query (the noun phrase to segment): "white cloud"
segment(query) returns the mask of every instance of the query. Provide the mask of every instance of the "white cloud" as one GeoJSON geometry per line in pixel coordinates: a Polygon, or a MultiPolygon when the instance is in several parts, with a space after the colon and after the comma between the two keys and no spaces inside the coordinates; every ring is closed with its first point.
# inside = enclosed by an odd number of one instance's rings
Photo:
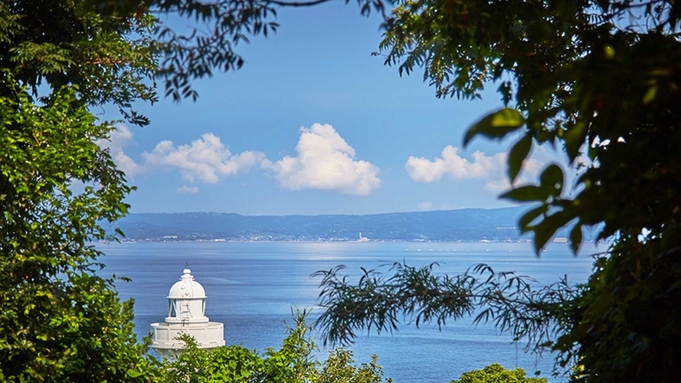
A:
{"type": "Polygon", "coordinates": [[[202,183],[215,184],[222,178],[247,172],[255,167],[260,166],[270,172],[282,187],[292,190],[311,189],[331,190],[349,194],[366,195],[380,187],[381,181],[378,176],[379,169],[371,163],[355,158],[355,151],[335,130],[331,125],[314,124],[309,128],[301,128],[301,134],[296,148],[297,156],[286,156],[275,162],[268,160],[263,153],[256,151],[246,151],[239,153],[232,153],[219,137],[211,133],[204,134],[198,139],[188,144],[177,145],[168,140],[161,141],[149,152],[141,153],[142,160],[136,162],[122,150],[133,141],[133,134],[128,128],[122,125],[112,132],[110,140],[102,140],[99,145],[109,149],[118,166],[130,176],[134,174],[151,173],[161,171],[179,171],[185,181],[191,184],[176,189],[178,194],[194,194],[199,192],[199,188],[190,185],[202,183]]]}
{"type": "Polygon", "coordinates": [[[503,167],[506,156],[503,152],[491,156],[487,156],[483,153],[477,150],[472,156],[473,160],[469,161],[458,154],[458,148],[448,145],[442,150],[441,157],[437,157],[432,161],[423,157],[418,157],[410,156],[405,166],[410,178],[415,181],[429,183],[440,180],[443,176],[448,175],[454,179],[483,178],[487,177],[498,169],[503,167]]]}
{"type": "Polygon", "coordinates": [[[151,153],[145,152],[142,155],[145,161],[144,165],[146,170],[157,169],[178,169],[185,180],[193,183],[200,182],[213,184],[218,182],[220,178],[247,172],[254,166],[260,164],[265,158],[264,153],[253,151],[246,151],[239,154],[234,154],[221,142],[220,138],[211,133],[206,133],[199,139],[194,141],[189,145],[182,145],[176,146],[170,141],[163,141],[156,145],[151,153]]]}
{"type": "MultiPolygon", "coordinates": [[[[220,138],[211,133],[206,133],[199,139],[194,141],[189,145],[175,145],[172,141],[165,140],[158,143],[151,153],[147,152],[142,153],[143,162],[136,162],[124,152],[124,148],[134,141],[132,132],[125,125],[119,125],[111,132],[110,139],[97,141],[98,146],[109,150],[118,167],[125,172],[128,177],[144,173],[151,173],[162,170],[178,170],[181,174],[183,179],[191,183],[217,183],[221,178],[246,172],[265,161],[265,154],[255,151],[245,151],[235,155],[222,143],[220,138]]],[[[194,194],[199,191],[199,187],[183,186],[176,191],[181,194],[194,194]]]]}
{"type": "Polygon", "coordinates": [[[177,190],[178,195],[179,194],[195,194],[199,192],[199,188],[195,186],[189,186],[185,185],[181,187],[177,190]]]}
{"type": "Polygon", "coordinates": [[[133,135],[129,128],[123,125],[119,125],[111,132],[109,140],[100,139],[96,142],[101,148],[108,149],[112,157],[116,163],[119,169],[123,171],[129,178],[133,177],[136,171],[138,171],[138,166],[133,159],[124,153],[124,148],[133,142],[133,135]]]}
{"type": "Polygon", "coordinates": [[[379,169],[369,162],[355,159],[355,151],[335,130],[331,125],[314,123],[310,128],[301,127],[301,135],[296,147],[297,157],[286,156],[277,162],[263,161],[263,167],[272,172],[280,186],[291,190],[312,189],[334,190],[349,194],[366,195],[380,186],[381,181],[377,176],[379,169]]]}
{"type": "MultiPolygon", "coordinates": [[[[521,172],[514,182],[515,187],[516,186],[529,183],[536,183],[537,177],[550,160],[547,158],[538,159],[534,158],[527,158],[523,163],[523,167],[521,172]]],[[[503,153],[503,165],[500,172],[492,174],[486,183],[484,187],[486,190],[497,193],[508,191],[511,187],[507,172],[507,153],[503,153]]],[[[545,148],[540,151],[546,153],[545,148]]],[[[547,157],[543,155],[540,157],[547,157]]]]}
{"type": "MultiPolygon", "coordinates": [[[[440,157],[430,160],[426,158],[410,156],[405,165],[406,170],[412,180],[419,182],[430,183],[441,180],[445,175],[457,180],[470,179],[477,179],[486,180],[485,189],[494,192],[500,192],[509,189],[511,185],[508,180],[506,171],[507,167],[507,153],[503,152],[488,156],[484,153],[479,151],[474,152],[469,160],[460,156],[458,148],[448,145],[443,150],[440,157]]],[[[529,157],[524,163],[522,175],[516,179],[516,184],[524,182],[528,177],[536,176],[542,168],[543,162],[529,157]]]]}

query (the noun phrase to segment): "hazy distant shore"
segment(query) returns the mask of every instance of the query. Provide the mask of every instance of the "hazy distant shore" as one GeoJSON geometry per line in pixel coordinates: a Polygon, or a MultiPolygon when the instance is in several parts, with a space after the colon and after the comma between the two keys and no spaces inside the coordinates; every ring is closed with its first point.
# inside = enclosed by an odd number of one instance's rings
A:
{"type": "MultiPolygon", "coordinates": [[[[119,222],[118,227],[126,234],[124,242],[360,242],[488,242],[527,242],[530,237],[521,235],[517,226],[517,221],[527,207],[493,209],[470,209],[361,215],[276,216],[244,216],[232,213],[157,213],[131,214],[119,222]]],[[[569,227],[556,233],[554,241],[559,242],[567,241],[569,227]]],[[[593,232],[585,231],[584,240],[595,240],[593,232]]]]}

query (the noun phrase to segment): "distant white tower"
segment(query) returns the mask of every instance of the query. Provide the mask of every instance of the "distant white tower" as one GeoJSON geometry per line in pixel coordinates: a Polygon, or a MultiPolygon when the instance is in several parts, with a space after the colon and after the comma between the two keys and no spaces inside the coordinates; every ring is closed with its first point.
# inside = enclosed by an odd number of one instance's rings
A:
{"type": "Polygon", "coordinates": [[[201,349],[211,349],[225,345],[223,323],[215,322],[209,322],[209,318],[205,316],[206,302],[206,295],[203,286],[195,281],[190,269],[185,268],[179,281],[172,286],[168,295],[169,311],[164,323],[155,323],[151,325],[153,332],[153,342],[151,347],[162,357],[169,357],[176,356],[185,346],[185,342],[175,339],[180,335],[187,334],[193,337],[201,349]]]}

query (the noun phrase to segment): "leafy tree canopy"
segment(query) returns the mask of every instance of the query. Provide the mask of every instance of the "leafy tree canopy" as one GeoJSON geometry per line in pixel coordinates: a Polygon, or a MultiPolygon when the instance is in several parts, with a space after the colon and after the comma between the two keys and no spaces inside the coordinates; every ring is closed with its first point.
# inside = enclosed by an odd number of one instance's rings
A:
{"type": "MultiPolygon", "coordinates": [[[[165,95],[172,97],[176,101],[186,98],[196,99],[199,95],[192,87],[192,81],[213,75],[215,71],[231,71],[240,69],[246,61],[238,52],[239,45],[249,42],[251,38],[258,36],[268,36],[276,32],[279,25],[276,21],[277,10],[282,8],[309,7],[335,0],[251,0],[245,1],[225,0],[85,0],[86,5],[104,15],[115,16],[132,12],[141,15],[170,15],[191,20],[208,32],[194,28],[185,34],[174,29],[172,25],[163,23],[166,18],[158,18],[153,37],[159,54],[159,67],[154,77],[162,82],[165,88],[165,95]]],[[[356,0],[362,15],[368,15],[372,10],[385,14],[385,6],[383,0],[356,0]]],[[[352,0],[343,0],[346,4],[352,0]]]]}
{"type": "Polygon", "coordinates": [[[97,277],[99,251],[92,245],[94,241],[115,240],[117,233],[105,229],[128,211],[124,198],[132,190],[108,153],[98,143],[108,138],[113,128],[111,123],[98,121],[90,110],[94,106],[114,104],[132,123],[145,124],[147,120],[133,111],[132,103],[139,100],[155,101],[155,92],[150,78],[156,71],[156,55],[151,35],[154,17],[130,13],[111,18],[89,10],[80,1],[14,0],[0,2],[0,212],[0,269],[3,275],[0,288],[0,381],[88,382],[93,381],[146,381],[154,375],[152,362],[146,358],[146,344],[138,342],[133,329],[132,301],[121,303],[113,286],[114,280],[97,277]],[[129,376],[128,371],[136,371],[137,377],[129,376]]]}
{"type": "Polygon", "coordinates": [[[163,361],[160,382],[174,383],[180,381],[194,383],[218,381],[240,383],[337,383],[341,382],[354,383],[389,383],[393,380],[383,378],[383,370],[377,363],[377,357],[373,356],[372,362],[356,366],[351,352],[342,348],[332,350],[327,360],[322,363],[313,359],[312,355],[316,348],[310,334],[310,328],[305,321],[307,312],[298,312],[295,318],[295,326],[290,328],[281,348],[277,350],[270,348],[262,355],[239,346],[225,346],[212,350],[198,349],[195,341],[186,335],[181,338],[188,345],[176,359],[163,361]]]}
{"type": "Polygon", "coordinates": [[[523,137],[510,149],[508,179],[514,181],[533,145],[542,144],[556,145],[564,149],[570,163],[583,170],[572,190],[566,190],[563,171],[557,166],[547,166],[538,184],[516,187],[502,197],[516,201],[541,203],[521,219],[521,230],[534,232],[536,250],[543,247],[556,229],[572,222],[575,227],[570,237],[573,250],[577,251],[581,241],[582,226],[604,223],[601,240],[616,233],[638,236],[644,228],[659,234],[667,222],[676,220],[680,208],[678,167],[672,166],[678,145],[679,103],[680,44],[677,25],[681,14],[681,6],[674,1],[605,0],[570,0],[509,2],[468,0],[456,1],[400,1],[387,22],[385,38],[381,45],[387,64],[396,64],[402,72],[409,73],[419,65],[425,69],[424,77],[436,87],[438,96],[479,97],[484,86],[495,83],[506,107],[485,117],[467,132],[464,144],[478,135],[498,139],[514,133],[523,137]]]}
{"type": "Polygon", "coordinates": [[[463,373],[458,380],[452,380],[451,383],[547,383],[546,378],[539,378],[527,377],[525,371],[522,369],[517,369],[509,370],[505,369],[499,364],[491,364],[480,370],[474,370],[463,373]]]}
{"type": "Polygon", "coordinates": [[[0,86],[0,95],[10,96],[16,83],[26,87],[35,95],[42,94],[48,99],[65,86],[77,86],[79,102],[90,107],[111,104],[119,108],[125,118],[136,124],[147,124],[148,120],[134,112],[131,105],[136,101],[156,101],[154,84],[148,80],[156,71],[156,43],[150,38],[155,22],[154,16],[129,13],[115,17],[105,16],[88,9],[82,1],[15,0],[2,2],[0,6],[0,66],[3,70],[0,86]]]}
{"type": "Polygon", "coordinates": [[[3,273],[0,286],[0,379],[10,381],[124,381],[128,369],[146,369],[147,361],[142,358],[146,346],[137,343],[132,324],[132,302],[121,303],[112,287],[113,281],[95,276],[96,258],[100,253],[89,241],[111,239],[99,222],[113,221],[125,213],[128,207],[121,200],[131,189],[124,184],[124,175],[116,169],[112,159],[92,139],[105,137],[112,128],[108,125],[98,123],[80,100],[74,87],[64,88],[52,94],[45,104],[35,104],[26,89],[15,84],[11,75],[4,71],[6,93],[0,96],[0,266],[3,273]],[[74,182],[83,185],[80,192],[74,191],[74,182]]]}

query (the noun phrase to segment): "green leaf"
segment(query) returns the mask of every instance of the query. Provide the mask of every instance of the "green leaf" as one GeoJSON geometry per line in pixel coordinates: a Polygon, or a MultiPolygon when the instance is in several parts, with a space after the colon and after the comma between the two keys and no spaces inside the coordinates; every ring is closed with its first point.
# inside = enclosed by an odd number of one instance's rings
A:
{"type": "Polygon", "coordinates": [[[535,252],[538,257],[540,252],[544,247],[545,245],[555,232],[555,229],[552,230],[548,225],[543,224],[536,226],[533,230],[535,234],[534,239],[534,244],[535,252]]]}
{"type": "Polygon", "coordinates": [[[653,101],[656,97],[658,89],[658,85],[654,85],[649,88],[643,98],[642,102],[644,105],[648,104],[653,101]]]}
{"type": "Polygon", "coordinates": [[[565,145],[567,153],[569,157],[570,161],[572,161],[576,158],[579,153],[580,147],[585,143],[587,131],[587,124],[582,121],[578,121],[575,125],[569,128],[564,134],[565,145]]]}
{"type": "Polygon", "coordinates": [[[516,143],[510,151],[508,159],[508,173],[510,182],[513,183],[522,168],[523,163],[530,151],[532,146],[532,135],[529,133],[516,143]]]}
{"type": "Polygon", "coordinates": [[[547,217],[534,227],[535,239],[534,245],[537,256],[541,250],[556,232],[559,229],[566,225],[571,220],[570,215],[563,211],[560,211],[547,217]]]}
{"type": "Polygon", "coordinates": [[[530,231],[530,224],[538,217],[542,214],[546,213],[548,209],[548,205],[542,203],[542,205],[527,212],[519,219],[519,223],[520,229],[523,233],[530,231]]]}
{"type": "Polygon", "coordinates": [[[551,164],[543,171],[540,180],[541,184],[541,188],[549,195],[559,197],[563,190],[564,179],[564,175],[562,170],[559,166],[555,164],[551,164]]]}
{"type": "Polygon", "coordinates": [[[598,155],[598,151],[599,147],[596,145],[594,146],[589,146],[588,151],[587,151],[589,159],[593,162],[596,158],[598,155]]]}
{"type": "Polygon", "coordinates": [[[473,125],[466,133],[464,140],[464,146],[467,146],[470,141],[476,136],[480,134],[489,138],[501,139],[511,132],[516,130],[524,125],[525,121],[524,117],[517,110],[509,108],[505,108],[488,115],[473,125]]]}
{"type": "Polygon", "coordinates": [[[132,378],[136,378],[140,377],[143,373],[138,370],[130,369],[127,371],[127,375],[132,378]]]}
{"type": "Polygon", "coordinates": [[[583,234],[582,229],[582,225],[580,224],[576,224],[573,228],[570,233],[570,246],[572,250],[574,255],[577,255],[580,246],[581,246],[583,234]]]}
{"type": "Polygon", "coordinates": [[[513,189],[501,195],[500,198],[523,202],[532,201],[544,201],[548,196],[545,190],[537,186],[532,185],[525,186],[513,189]]]}

